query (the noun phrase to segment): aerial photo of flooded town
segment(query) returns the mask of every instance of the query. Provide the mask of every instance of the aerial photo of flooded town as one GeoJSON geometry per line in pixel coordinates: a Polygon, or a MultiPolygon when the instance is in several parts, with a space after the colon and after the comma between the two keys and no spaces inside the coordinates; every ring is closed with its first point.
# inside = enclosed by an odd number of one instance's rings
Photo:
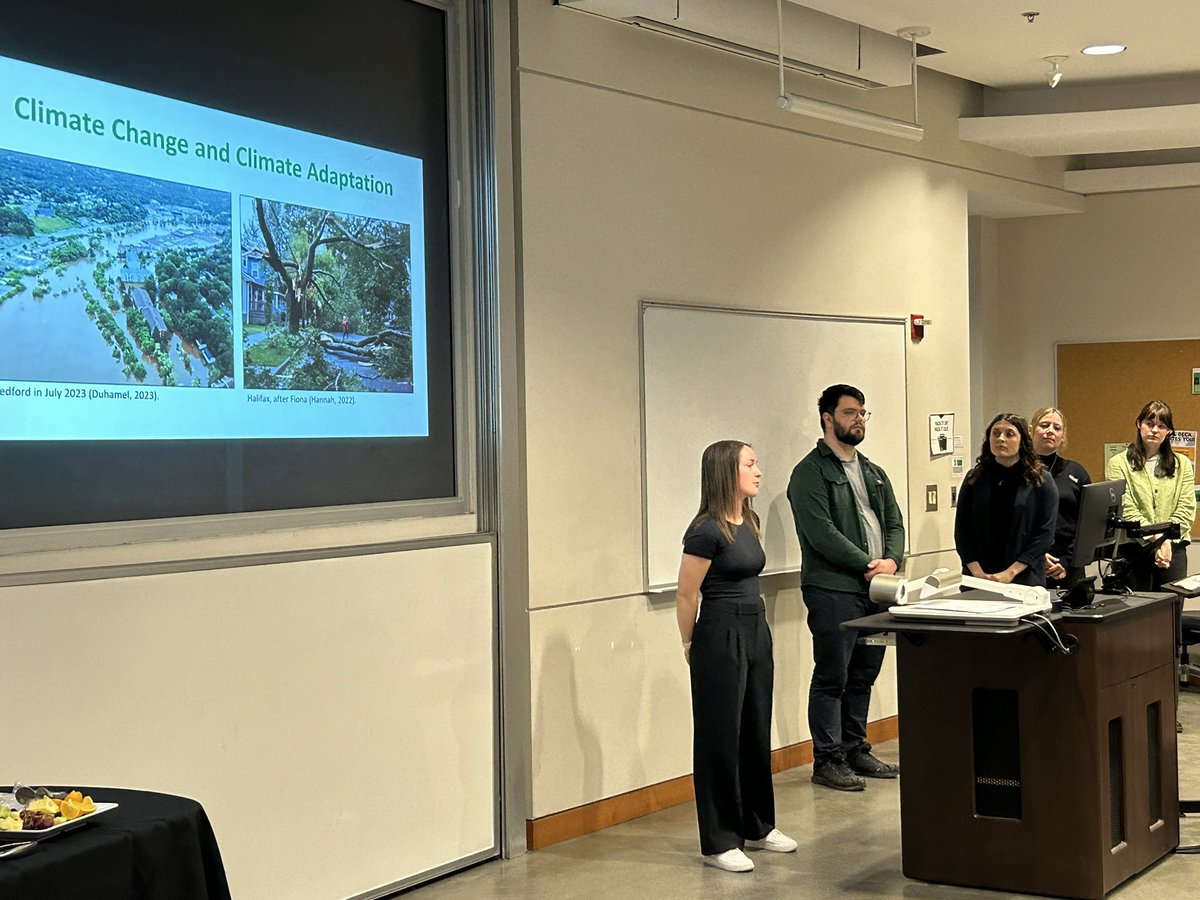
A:
{"type": "Polygon", "coordinates": [[[205,387],[233,387],[231,200],[227,193],[19,153],[0,149],[0,380],[205,387]]]}

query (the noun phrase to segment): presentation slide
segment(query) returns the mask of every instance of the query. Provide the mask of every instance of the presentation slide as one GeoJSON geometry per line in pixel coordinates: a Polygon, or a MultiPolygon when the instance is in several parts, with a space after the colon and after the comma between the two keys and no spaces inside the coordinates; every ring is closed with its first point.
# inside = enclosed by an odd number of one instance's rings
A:
{"type": "Polygon", "coordinates": [[[10,59],[0,59],[0,441],[51,441],[423,437],[429,434],[422,160],[255,120],[10,59]]]}

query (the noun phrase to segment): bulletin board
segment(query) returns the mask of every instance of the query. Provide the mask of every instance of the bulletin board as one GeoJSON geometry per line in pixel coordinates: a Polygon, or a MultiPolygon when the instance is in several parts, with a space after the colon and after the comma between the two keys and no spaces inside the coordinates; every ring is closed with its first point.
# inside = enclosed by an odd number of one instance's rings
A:
{"type": "MultiPolygon", "coordinates": [[[[1200,367],[1200,339],[1057,344],[1056,358],[1057,404],[1067,416],[1069,445],[1063,455],[1081,463],[1096,481],[1103,479],[1105,443],[1132,442],[1136,433],[1136,418],[1142,407],[1150,400],[1160,400],[1170,405],[1176,430],[1200,431],[1200,394],[1192,394],[1192,370],[1200,367]]],[[[1200,537],[1200,533],[1194,523],[1192,537],[1200,537]]]]}

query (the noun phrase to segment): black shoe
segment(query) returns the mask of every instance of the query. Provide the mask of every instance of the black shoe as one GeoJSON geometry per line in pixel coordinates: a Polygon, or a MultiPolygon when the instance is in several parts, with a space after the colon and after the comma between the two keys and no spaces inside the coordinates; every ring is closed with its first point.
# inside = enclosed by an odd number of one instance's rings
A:
{"type": "Polygon", "coordinates": [[[812,783],[843,791],[861,791],[865,789],[866,784],[864,779],[857,776],[843,763],[829,761],[815,764],[812,776],[812,783]]]}
{"type": "Polygon", "coordinates": [[[881,761],[868,750],[862,750],[848,755],[847,764],[854,773],[867,777],[892,779],[900,775],[898,766],[881,761]]]}

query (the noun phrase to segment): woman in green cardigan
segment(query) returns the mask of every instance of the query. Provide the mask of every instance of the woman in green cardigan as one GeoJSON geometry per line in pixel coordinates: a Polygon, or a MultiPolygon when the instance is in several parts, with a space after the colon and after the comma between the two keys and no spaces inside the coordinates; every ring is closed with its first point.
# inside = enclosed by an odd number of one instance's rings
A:
{"type": "Polygon", "coordinates": [[[1109,459],[1105,469],[1105,479],[1124,479],[1127,484],[1124,502],[1123,517],[1145,524],[1176,522],[1182,527],[1179,540],[1146,541],[1132,556],[1130,587],[1135,590],[1157,590],[1164,584],[1185,577],[1187,573],[1186,549],[1196,512],[1193,465],[1187,457],[1172,450],[1171,439],[1174,435],[1172,412],[1166,403],[1156,400],[1145,404],[1137,418],[1137,436],[1124,452],[1109,459]]]}

